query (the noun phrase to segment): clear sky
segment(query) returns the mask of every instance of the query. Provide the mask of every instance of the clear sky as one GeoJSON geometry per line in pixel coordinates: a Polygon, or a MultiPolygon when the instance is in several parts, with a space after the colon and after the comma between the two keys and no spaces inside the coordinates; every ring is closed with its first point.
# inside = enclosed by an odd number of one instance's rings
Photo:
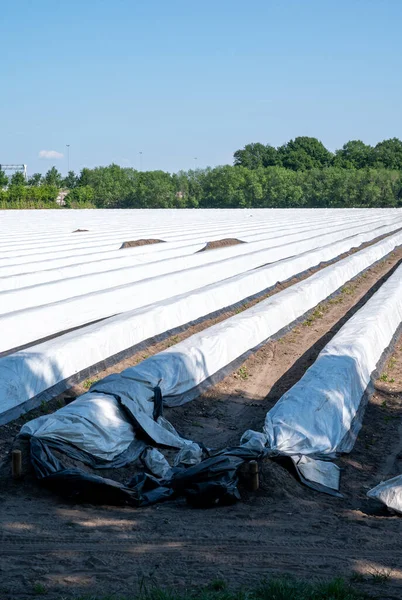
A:
{"type": "Polygon", "coordinates": [[[333,151],[351,138],[374,144],[382,139],[402,136],[402,0],[123,0],[11,0],[0,3],[0,110],[0,163],[27,162],[29,173],[45,171],[54,164],[64,173],[67,169],[66,144],[70,144],[70,165],[74,170],[112,163],[140,168],[140,151],[143,169],[161,169],[169,171],[231,163],[233,151],[252,141],[279,145],[300,134],[318,137],[333,151]],[[39,158],[51,151],[63,154],[62,158],[39,158]]]}

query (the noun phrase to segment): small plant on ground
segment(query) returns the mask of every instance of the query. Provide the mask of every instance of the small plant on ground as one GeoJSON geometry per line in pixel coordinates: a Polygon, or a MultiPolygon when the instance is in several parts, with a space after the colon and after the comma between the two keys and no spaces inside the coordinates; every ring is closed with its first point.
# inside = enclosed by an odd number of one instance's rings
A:
{"type": "Polygon", "coordinates": [[[389,361],[388,366],[389,370],[392,370],[395,366],[396,362],[397,362],[395,357],[391,357],[389,361]]]}
{"type": "Polygon", "coordinates": [[[371,577],[372,583],[377,584],[385,584],[389,578],[391,574],[391,570],[384,569],[386,570],[375,570],[370,573],[371,577]]]}
{"type": "Polygon", "coordinates": [[[82,385],[85,390],[89,390],[92,385],[98,381],[98,379],[88,379],[84,381],[82,385]]]}
{"type": "Polygon", "coordinates": [[[352,295],[354,291],[354,287],[350,285],[346,285],[341,289],[341,293],[347,295],[352,295]]]}
{"type": "Polygon", "coordinates": [[[236,374],[243,380],[247,379],[249,376],[249,374],[246,366],[242,365],[244,366],[240,367],[236,374]]]}
{"type": "Polygon", "coordinates": [[[216,591],[221,591],[227,588],[227,583],[222,579],[215,579],[208,585],[209,589],[216,591]]]}
{"type": "Polygon", "coordinates": [[[64,405],[65,407],[65,402],[60,399],[59,398],[56,402],[56,408],[59,409],[63,407],[64,405]]]}
{"type": "Polygon", "coordinates": [[[175,335],[170,338],[167,344],[167,347],[170,347],[176,344],[180,341],[178,335],[175,335]]]}
{"type": "Polygon", "coordinates": [[[315,309],[310,315],[302,324],[304,326],[311,326],[316,320],[320,319],[327,313],[329,309],[330,301],[325,305],[318,305],[315,309]]]}
{"type": "Polygon", "coordinates": [[[380,380],[384,382],[393,383],[395,382],[395,379],[393,378],[389,378],[388,374],[387,373],[383,373],[380,377],[380,380]]]}
{"type": "Polygon", "coordinates": [[[42,584],[38,582],[35,582],[33,586],[33,593],[36,595],[43,595],[47,594],[47,588],[42,584]]]}

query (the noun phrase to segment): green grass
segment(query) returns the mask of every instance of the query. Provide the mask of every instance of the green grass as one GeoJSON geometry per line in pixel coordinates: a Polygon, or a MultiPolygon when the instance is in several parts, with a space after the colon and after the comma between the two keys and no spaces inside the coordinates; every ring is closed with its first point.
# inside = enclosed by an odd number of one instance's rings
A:
{"type": "Polygon", "coordinates": [[[350,578],[350,581],[354,583],[361,583],[365,582],[365,575],[359,572],[353,572],[350,578]]]}
{"type": "Polygon", "coordinates": [[[36,595],[46,595],[47,593],[47,589],[43,584],[36,582],[38,583],[34,583],[33,588],[33,594],[36,595]]]}
{"type": "Polygon", "coordinates": [[[142,590],[138,595],[124,596],[81,596],[74,600],[363,600],[372,597],[356,590],[350,583],[346,583],[343,579],[334,579],[328,582],[305,582],[289,577],[282,577],[262,581],[255,589],[243,588],[232,590],[228,589],[227,583],[221,579],[216,579],[205,587],[186,591],[144,586],[142,590]]]}
{"type": "Polygon", "coordinates": [[[376,570],[371,573],[371,577],[372,583],[381,585],[385,584],[388,580],[391,574],[391,570],[385,569],[387,570],[376,570]]]}

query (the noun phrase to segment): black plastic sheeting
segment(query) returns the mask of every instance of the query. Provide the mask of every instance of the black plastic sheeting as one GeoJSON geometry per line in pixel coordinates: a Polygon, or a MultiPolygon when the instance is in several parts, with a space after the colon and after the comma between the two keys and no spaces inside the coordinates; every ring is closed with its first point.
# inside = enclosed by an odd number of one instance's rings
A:
{"type": "Polygon", "coordinates": [[[262,458],[263,453],[240,447],[230,448],[213,454],[198,464],[190,467],[179,466],[172,469],[170,478],[165,480],[156,478],[151,474],[144,472],[137,475],[124,485],[111,479],[88,473],[80,469],[66,468],[52,451],[51,445],[36,437],[31,437],[30,442],[31,461],[37,477],[42,484],[56,493],[79,502],[118,505],[146,506],[168,500],[184,497],[191,506],[204,508],[219,505],[229,505],[240,499],[238,488],[238,469],[244,462],[262,458]]]}

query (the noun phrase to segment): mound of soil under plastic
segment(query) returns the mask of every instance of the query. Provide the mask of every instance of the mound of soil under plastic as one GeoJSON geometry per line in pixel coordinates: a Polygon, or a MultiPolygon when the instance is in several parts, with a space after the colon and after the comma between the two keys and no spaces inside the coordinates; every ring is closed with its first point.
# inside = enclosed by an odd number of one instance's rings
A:
{"type": "Polygon", "coordinates": [[[149,245],[151,244],[164,243],[164,240],[154,239],[140,239],[138,240],[128,241],[124,242],[120,248],[121,249],[140,246],[149,245]]]}
{"type": "Polygon", "coordinates": [[[205,247],[198,251],[199,252],[203,252],[209,250],[220,248],[228,246],[231,246],[244,243],[246,243],[236,238],[224,238],[226,239],[212,241],[208,242],[205,247]]]}

